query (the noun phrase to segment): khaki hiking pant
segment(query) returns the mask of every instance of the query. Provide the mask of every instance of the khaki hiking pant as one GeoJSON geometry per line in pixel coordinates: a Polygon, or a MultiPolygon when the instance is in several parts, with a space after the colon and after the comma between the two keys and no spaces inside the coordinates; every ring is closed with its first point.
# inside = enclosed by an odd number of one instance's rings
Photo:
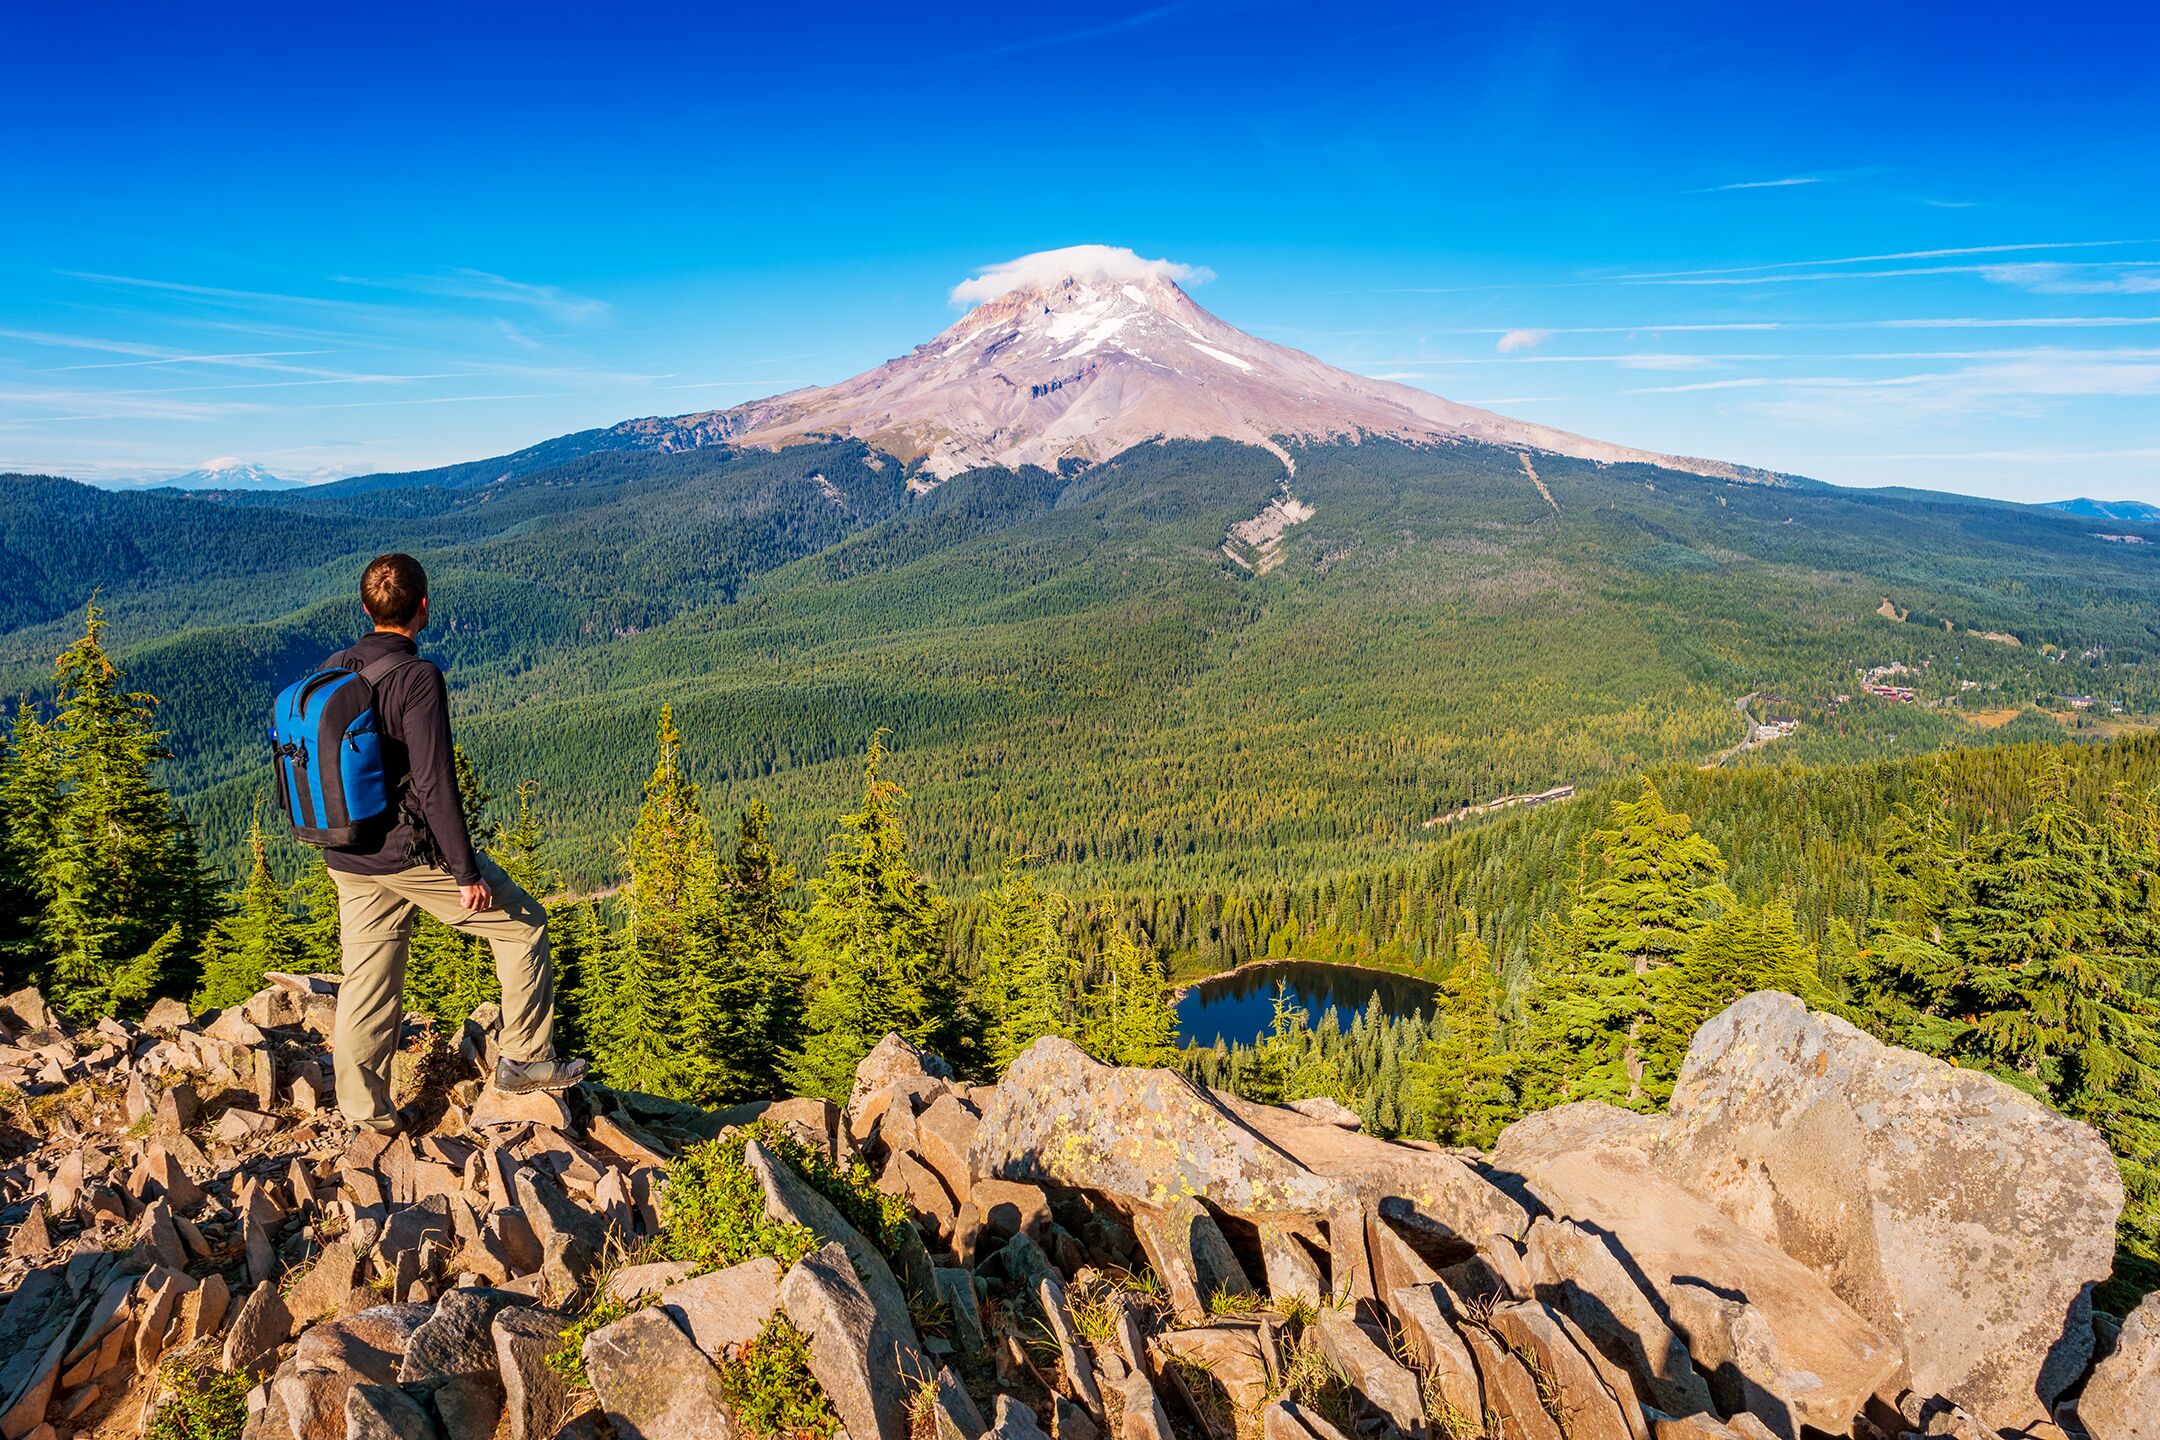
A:
{"type": "Polygon", "coordinates": [[[356,1124],[392,1117],[391,1069],[402,1022],[402,997],[414,911],[422,910],[457,931],[489,942],[503,994],[498,1053],[519,1063],[553,1058],[553,988],[545,909],[483,854],[477,866],[493,894],[493,908],[477,912],[464,909],[457,884],[445,869],[421,866],[383,877],[330,871],[340,898],[340,929],[343,971],[333,1039],[336,1092],[342,1113],[356,1124]]]}

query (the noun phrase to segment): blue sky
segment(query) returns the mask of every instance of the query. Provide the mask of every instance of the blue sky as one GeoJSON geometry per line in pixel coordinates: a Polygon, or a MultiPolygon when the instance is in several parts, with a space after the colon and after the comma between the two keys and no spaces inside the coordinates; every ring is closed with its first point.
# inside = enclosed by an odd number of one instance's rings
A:
{"type": "Polygon", "coordinates": [[[2082,494],[2160,500],[2160,112],[2151,63],[2160,29],[2149,7],[1475,5],[1162,4],[775,7],[16,5],[0,26],[0,466],[106,479],[169,475],[227,456],[308,478],[470,459],[634,415],[688,413],[856,373],[950,324],[952,284],[1012,255],[1088,241],[1212,269],[1195,297],[1231,323],[1353,369],[1606,439],[1867,484],[1911,484],[2034,500],[2082,494]]]}

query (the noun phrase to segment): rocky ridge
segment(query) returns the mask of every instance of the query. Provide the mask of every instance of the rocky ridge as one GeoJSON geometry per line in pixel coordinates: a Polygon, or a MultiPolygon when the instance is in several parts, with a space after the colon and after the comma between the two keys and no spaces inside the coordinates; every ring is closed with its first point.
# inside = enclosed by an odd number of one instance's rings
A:
{"type": "Polygon", "coordinates": [[[561,1098],[487,1091],[492,1016],[485,1006],[453,1037],[414,1023],[399,1061],[407,1133],[351,1136],[325,1108],[334,978],[280,976],[241,1008],[198,1018],[164,1001],[141,1023],[70,1027],[31,990],[0,999],[0,1081],[11,1093],[0,1148],[0,1438],[135,1435],[202,1374],[249,1375],[245,1433],[254,1440],[736,1436],[771,1420],[740,1388],[782,1317],[821,1400],[805,1432],[883,1439],[1331,1440],[1349,1434],[1595,1440],[2018,1435],[2133,1440],[2160,1434],[2160,1299],[2118,1326],[2089,1310],[2090,1285],[2105,1274],[2121,1184],[2096,1136],[1993,1080],[1886,1046],[1781,994],[1751,995],[1703,1027],[1668,1113],[1649,1117],[1582,1102],[1525,1119],[1485,1155],[1367,1137],[1340,1106],[1261,1106],[1210,1092],[1169,1071],[1108,1068],[1055,1037],[1037,1042],[996,1086],[970,1085],[892,1036],[863,1063],[847,1106],[797,1099],[710,1112],[588,1085],[561,1098]],[[732,1147],[744,1170],[737,1223],[791,1241],[733,1264],[699,1267],[655,1245],[693,1175],[678,1159],[732,1147]],[[890,1200],[879,1223],[831,1179],[853,1168],[890,1200]]]}

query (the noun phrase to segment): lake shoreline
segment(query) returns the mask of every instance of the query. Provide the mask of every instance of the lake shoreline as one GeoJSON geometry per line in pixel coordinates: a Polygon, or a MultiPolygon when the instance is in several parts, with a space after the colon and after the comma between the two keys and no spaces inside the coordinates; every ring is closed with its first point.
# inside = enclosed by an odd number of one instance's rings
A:
{"type": "Polygon", "coordinates": [[[1170,992],[1169,1001],[1174,1006],[1199,987],[1228,979],[1253,970],[1296,965],[1321,966],[1356,971],[1437,987],[1439,983],[1414,972],[1334,960],[1313,960],[1296,957],[1277,957],[1249,961],[1225,970],[1210,973],[1179,985],[1170,992]]]}

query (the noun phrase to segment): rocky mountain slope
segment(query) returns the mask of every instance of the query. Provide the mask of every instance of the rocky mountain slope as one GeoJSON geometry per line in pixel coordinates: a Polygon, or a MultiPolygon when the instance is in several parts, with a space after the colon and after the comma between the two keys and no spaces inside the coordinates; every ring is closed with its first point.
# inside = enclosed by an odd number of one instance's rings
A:
{"type": "Polygon", "coordinates": [[[863,1063],[847,1107],[796,1099],[713,1113],[599,1088],[511,1099],[468,1079],[492,1061],[485,1008],[449,1043],[414,1024],[401,1065],[408,1133],[352,1137],[323,1111],[334,980],[282,975],[240,1009],[195,1020],[169,1000],[136,1025],[71,1030],[29,990],[0,1000],[0,1080],[13,1086],[1,1173],[0,1434],[11,1440],[138,1434],[160,1415],[262,1440],[847,1435],[857,1439],[1335,1440],[1352,1434],[1586,1440],[2009,1435],[2141,1440],[2160,1415],[2160,1299],[2119,1327],[2088,1309],[2123,1195],[2106,1151],[2091,1133],[1991,1080],[1885,1046],[1774,992],[1749,996],[1703,1028],[1669,1113],[1652,1118],[1581,1102],[1519,1122],[1489,1155],[1377,1141],[1328,1103],[1271,1108],[1208,1092],[1169,1071],[1112,1069],[1054,1037],[1037,1042],[997,1086],[965,1085],[894,1037],[863,1063]]]}
{"type": "Polygon", "coordinates": [[[1289,462],[1281,442],[1384,437],[1423,442],[1472,441],[1612,463],[1640,463],[1728,479],[1776,480],[1780,477],[1717,462],[1655,454],[1585,438],[1456,403],[1412,387],[1358,376],[1296,350],[1253,337],[1207,312],[1167,276],[1107,267],[1094,246],[1036,256],[1056,278],[1035,278],[983,301],[936,338],[901,357],[836,385],[796,391],[727,410],[627,422],[610,432],[624,442],[674,450],[721,442],[749,446],[780,446],[818,436],[854,436],[919,467],[923,485],[980,466],[1057,468],[1065,460],[1099,461],[1157,437],[1231,440],[1263,446],[1289,462]]]}

